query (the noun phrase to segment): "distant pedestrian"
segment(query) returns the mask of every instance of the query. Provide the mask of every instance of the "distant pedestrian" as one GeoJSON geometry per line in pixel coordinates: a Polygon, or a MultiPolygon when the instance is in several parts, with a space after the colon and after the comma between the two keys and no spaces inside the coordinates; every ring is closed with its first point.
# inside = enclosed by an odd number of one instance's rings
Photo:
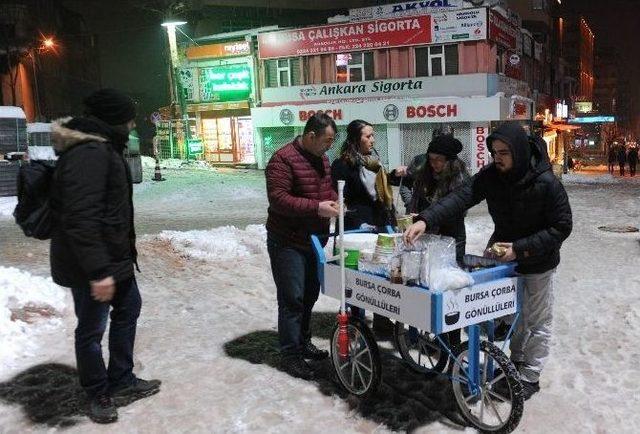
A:
{"type": "Polygon", "coordinates": [[[615,174],[614,173],[615,164],[617,159],[616,147],[611,144],[609,145],[608,158],[608,170],[611,175],[615,174]]]}
{"type": "Polygon", "coordinates": [[[617,159],[619,166],[619,170],[620,176],[624,177],[625,175],[626,154],[626,150],[624,146],[621,145],[618,149],[617,154],[617,159]]]}
{"type": "Polygon", "coordinates": [[[89,398],[88,416],[97,423],[108,423],[117,421],[116,404],[129,402],[157,393],[160,387],[160,380],[141,380],[133,374],[134,360],[133,354],[137,322],[141,307],[141,298],[134,273],[137,257],[135,238],[131,173],[123,154],[130,132],[135,126],[136,109],[132,99],[114,89],[103,89],[85,98],[86,116],[60,120],[52,125],[52,139],[58,158],[51,193],[51,207],[56,223],[51,241],[51,273],[55,283],[71,288],[78,323],[75,332],[75,353],[80,383],[89,398]],[[111,319],[109,333],[109,361],[107,369],[104,364],[101,342],[108,323],[109,313],[111,319]]]}
{"type": "Polygon", "coordinates": [[[638,160],[639,155],[638,152],[638,148],[636,147],[631,147],[628,152],[627,156],[627,160],[629,165],[629,168],[630,176],[633,177],[635,176],[638,160]]]}
{"type": "Polygon", "coordinates": [[[319,295],[320,285],[317,272],[317,262],[312,249],[310,235],[315,234],[329,234],[330,218],[338,216],[337,193],[333,190],[329,160],[326,154],[333,144],[337,131],[335,123],[328,115],[320,113],[313,116],[306,123],[303,134],[274,153],[265,170],[269,204],[267,224],[267,244],[273,277],[277,290],[278,312],[278,330],[282,368],[293,376],[308,379],[313,378],[314,372],[304,359],[320,360],[328,357],[328,352],[317,348],[311,341],[310,319],[313,307],[319,295]]]}

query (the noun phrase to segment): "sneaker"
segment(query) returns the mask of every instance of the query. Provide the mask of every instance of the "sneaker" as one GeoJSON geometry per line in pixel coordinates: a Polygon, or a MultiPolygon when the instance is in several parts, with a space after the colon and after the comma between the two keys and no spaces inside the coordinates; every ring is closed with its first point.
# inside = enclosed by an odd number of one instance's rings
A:
{"type": "Polygon", "coordinates": [[[539,382],[530,382],[522,380],[521,382],[523,387],[523,396],[525,401],[529,399],[536,393],[540,391],[540,389],[539,382]]]}
{"type": "Polygon", "coordinates": [[[112,397],[116,406],[125,406],[135,401],[159,393],[161,382],[160,380],[144,380],[139,378],[135,378],[134,382],[129,385],[117,388],[112,391],[112,397]]]}
{"type": "Polygon", "coordinates": [[[112,399],[107,395],[100,395],[90,400],[88,416],[94,422],[102,424],[106,424],[116,422],[118,418],[117,410],[112,399]]]}
{"type": "Polygon", "coordinates": [[[314,372],[300,355],[295,355],[293,356],[288,356],[283,358],[281,362],[281,366],[283,370],[291,375],[291,376],[308,380],[312,379],[314,375],[314,372]]]}
{"type": "Polygon", "coordinates": [[[309,342],[304,345],[302,352],[302,357],[306,359],[319,360],[326,359],[329,355],[328,351],[318,349],[313,343],[309,342]]]}

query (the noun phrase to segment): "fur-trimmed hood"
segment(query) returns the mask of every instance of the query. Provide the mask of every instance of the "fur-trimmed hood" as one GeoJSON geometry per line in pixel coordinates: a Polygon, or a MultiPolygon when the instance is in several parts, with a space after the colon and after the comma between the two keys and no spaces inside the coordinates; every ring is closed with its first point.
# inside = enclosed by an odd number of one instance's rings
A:
{"type": "Polygon", "coordinates": [[[52,122],[51,131],[51,139],[54,149],[57,154],[61,154],[76,145],[80,143],[91,141],[106,142],[106,138],[96,134],[91,134],[78,130],[69,128],[64,125],[73,119],[72,117],[64,117],[56,120],[52,122]]]}
{"type": "Polygon", "coordinates": [[[52,124],[52,140],[54,149],[57,154],[63,153],[73,147],[82,143],[91,142],[108,142],[117,153],[122,153],[128,141],[129,131],[126,125],[110,125],[99,119],[92,116],[82,117],[65,118],[59,119],[52,124]]]}

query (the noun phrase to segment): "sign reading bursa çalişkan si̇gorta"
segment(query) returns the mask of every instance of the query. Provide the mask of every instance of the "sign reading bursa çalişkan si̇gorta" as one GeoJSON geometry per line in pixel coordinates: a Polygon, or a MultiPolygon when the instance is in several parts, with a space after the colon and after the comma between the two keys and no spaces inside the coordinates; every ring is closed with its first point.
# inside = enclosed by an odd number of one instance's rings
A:
{"type": "Polygon", "coordinates": [[[258,34],[259,58],[264,59],[357,51],[362,50],[427,44],[431,42],[431,17],[427,15],[421,16],[397,18],[305,28],[258,34]]]}

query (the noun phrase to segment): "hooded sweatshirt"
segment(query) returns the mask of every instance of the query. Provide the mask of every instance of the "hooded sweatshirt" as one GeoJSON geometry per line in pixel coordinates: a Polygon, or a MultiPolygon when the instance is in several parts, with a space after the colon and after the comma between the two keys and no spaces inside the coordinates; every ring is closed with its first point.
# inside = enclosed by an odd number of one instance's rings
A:
{"type": "Polygon", "coordinates": [[[512,152],[513,160],[513,168],[507,173],[498,172],[494,162],[487,166],[473,177],[463,186],[432,205],[418,217],[429,226],[436,226],[456,218],[468,209],[483,200],[487,201],[488,209],[496,227],[489,242],[512,242],[516,253],[517,271],[524,274],[540,273],[553,269],[559,264],[560,256],[559,251],[563,241],[568,237],[572,229],[572,215],[567,194],[563,186],[552,172],[544,142],[540,137],[530,138],[519,125],[512,123],[504,123],[488,139],[489,150],[493,153],[493,141],[499,139],[508,144],[512,152]]]}

